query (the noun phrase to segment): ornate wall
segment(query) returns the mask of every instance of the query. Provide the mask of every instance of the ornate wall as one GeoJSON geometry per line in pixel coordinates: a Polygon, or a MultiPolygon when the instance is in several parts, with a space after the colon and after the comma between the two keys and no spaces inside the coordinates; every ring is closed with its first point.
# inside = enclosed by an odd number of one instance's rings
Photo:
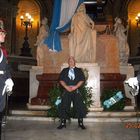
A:
{"type": "MultiPolygon", "coordinates": [[[[5,44],[7,51],[8,49],[9,54],[18,55],[19,55],[20,51],[20,49],[24,40],[23,38],[25,34],[24,32],[24,28],[19,26],[20,22],[20,20],[15,20],[19,18],[19,11],[22,12],[28,7],[28,10],[32,13],[36,15],[38,16],[38,20],[36,20],[31,34],[30,33],[31,43],[32,48],[35,41],[36,41],[37,31],[37,21],[39,26],[40,19],[42,19],[45,15],[48,19],[50,25],[52,14],[53,1],[51,0],[29,0],[6,0],[4,1],[0,1],[0,6],[1,4],[0,11],[0,19],[2,19],[4,20],[5,28],[8,32],[5,44]],[[18,7],[23,1],[24,4],[24,2],[26,3],[22,8],[18,7]],[[36,11],[40,11],[37,14],[36,13],[36,11]],[[19,30],[20,27],[20,32],[19,30]]],[[[33,52],[33,56],[35,56],[35,54],[36,48],[34,47],[32,51],[33,52]]]]}
{"type": "Polygon", "coordinates": [[[112,20],[116,17],[120,17],[125,19],[126,21],[128,13],[127,12],[127,8],[130,1],[131,0],[122,0],[124,1],[120,0],[108,0],[104,10],[106,17],[106,18],[111,20],[112,18],[112,20]]]}
{"type": "Polygon", "coordinates": [[[129,40],[130,46],[131,56],[136,56],[138,52],[138,47],[140,47],[140,25],[138,28],[137,26],[135,18],[140,11],[140,1],[138,0],[133,0],[135,1],[131,1],[128,7],[128,16],[130,28],[129,33],[129,40]]]}
{"type": "MultiPolygon", "coordinates": [[[[25,7],[29,6],[28,2],[31,3],[35,3],[36,6],[39,12],[38,15],[39,19],[42,19],[45,15],[49,19],[49,23],[50,25],[51,21],[53,6],[53,0],[29,0],[31,1],[23,0],[6,0],[4,1],[0,1],[1,6],[0,9],[0,18],[4,18],[5,22],[5,26],[7,31],[9,32],[7,36],[6,43],[5,42],[8,51],[13,54],[15,55],[19,55],[19,48],[22,47],[23,40],[24,34],[24,29],[22,28],[20,33],[18,32],[16,38],[16,24],[18,24],[16,21],[16,14],[17,10],[21,11],[20,10],[20,8],[18,9],[18,5],[21,1],[25,1],[27,2],[27,6],[25,6],[25,7]],[[18,38],[21,38],[19,42],[18,38]]],[[[104,10],[106,18],[109,21],[113,21],[114,17],[119,16],[119,17],[123,17],[126,21],[127,19],[128,14],[127,11],[128,5],[131,1],[131,3],[129,7],[129,19],[131,15],[130,9],[132,9],[132,15],[137,8],[131,8],[133,7],[135,2],[140,1],[138,0],[115,0],[108,0],[104,10]]],[[[137,30],[137,32],[133,30],[133,25],[132,28],[133,31],[130,31],[130,38],[129,42],[131,47],[131,56],[134,56],[136,53],[136,49],[133,49],[137,46],[138,42],[139,41],[132,41],[135,39],[133,39],[136,34],[139,34],[137,30]],[[137,44],[136,44],[133,42],[137,42],[137,44]]],[[[37,26],[34,26],[30,38],[32,38],[31,41],[31,47],[33,47],[33,56],[35,56],[36,47],[35,49],[33,46],[33,45],[35,41],[35,37],[37,34],[37,29],[34,28],[37,26]],[[32,36],[33,34],[33,38],[32,36]]],[[[34,7],[30,7],[27,9],[31,9],[34,7]]],[[[137,7],[140,7],[137,5],[136,3],[137,7]]]]}
{"type": "Polygon", "coordinates": [[[5,29],[7,32],[6,40],[5,42],[5,46],[8,52],[11,53],[13,48],[12,43],[13,43],[12,41],[14,37],[12,36],[13,34],[13,29],[12,31],[13,25],[13,19],[15,18],[16,14],[17,8],[15,4],[17,2],[13,1],[13,4],[8,2],[9,1],[0,1],[0,6],[1,4],[0,9],[0,19],[1,19],[4,21],[4,25],[5,29]]]}
{"type": "Polygon", "coordinates": [[[34,45],[36,41],[36,37],[38,33],[40,22],[40,9],[37,3],[33,0],[27,1],[29,0],[20,0],[18,4],[18,9],[19,7],[18,13],[16,17],[16,48],[17,46],[16,50],[16,54],[20,55],[18,54],[22,53],[20,52],[20,48],[22,48],[22,45],[24,41],[25,33],[25,26],[23,25],[21,26],[20,16],[23,15],[25,18],[25,13],[30,13],[30,14],[34,19],[32,26],[32,29],[30,26],[28,29],[28,39],[29,37],[28,41],[30,45],[29,47],[31,48],[31,53],[32,51],[33,56],[35,56],[35,51],[36,49],[34,45]]]}
{"type": "Polygon", "coordinates": [[[28,33],[29,40],[28,41],[30,45],[32,55],[34,56],[32,57],[36,57],[36,47],[34,45],[36,41],[36,37],[37,37],[40,25],[40,22],[42,18],[46,17],[48,18],[48,22],[50,23],[52,11],[52,4],[53,4],[50,0],[44,1],[46,0],[19,0],[18,7],[19,8],[18,13],[16,17],[16,50],[15,54],[19,55],[20,53],[20,48],[22,47],[22,43],[24,42],[25,31],[25,27],[21,27],[20,22],[20,16],[26,14],[24,13],[29,12],[32,16],[34,19],[33,25],[32,28],[29,28],[28,33]]]}

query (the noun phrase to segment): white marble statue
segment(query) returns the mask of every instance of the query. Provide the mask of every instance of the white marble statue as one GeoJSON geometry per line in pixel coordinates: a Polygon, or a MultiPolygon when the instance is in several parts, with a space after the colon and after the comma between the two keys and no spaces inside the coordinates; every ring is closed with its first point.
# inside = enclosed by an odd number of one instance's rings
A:
{"type": "Polygon", "coordinates": [[[44,61],[43,56],[44,58],[43,52],[44,54],[43,46],[44,42],[43,44],[45,38],[48,36],[49,27],[48,26],[48,19],[45,17],[44,17],[41,22],[41,27],[40,25],[39,33],[37,37],[37,42],[36,40],[35,46],[37,46],[37,56],[36,54],[37,64],[39,66],[43,66],[43,59],[44,61]]]}
{"type": "Polygon", "coordinates": [[[129,46],[127,40],[127,35],[124,33],[127,32],[128,29],[124,27],[123,23],[122,25],[122,20],[120,18],[116,17],[115,19],[114,30],[115,35],[118,39],[119,52],[120,64],[121,65],[127,65],[129,56],[129,46]]]}
{"type": "Polygon", "coordinates": [[[72,18],[71,27],[71,31],[69,35],[69,44],[70,56],[73,56],[75,58],[77,62],[93,63],[95,62],[96,54],[96,31],[94,29],[94,23],[91,19],[86,13],[86,11],[84,3],[82,3],[79,7],[76,12],[72,18]]]}

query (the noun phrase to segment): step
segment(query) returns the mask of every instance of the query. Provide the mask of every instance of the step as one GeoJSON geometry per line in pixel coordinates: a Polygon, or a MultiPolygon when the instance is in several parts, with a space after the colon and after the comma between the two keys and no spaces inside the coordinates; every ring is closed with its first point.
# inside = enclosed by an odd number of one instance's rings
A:
{"type": "Polygon", "coordinates": [[[130,112],[124,111],[122,112],[90,112],[86,115],[89,117],[135,117],[137,114],[140,115],[139,111],[138,113],[136,112],[130,112]]]}
{"type": "MultiPolygon", "coordinates": [[[[140,112],[130,111],[114,112],[97,111],[91,111],[86,115],[88,116],[84,119],[86,123],[87,122],[136,122],[138,118],[136,117],[139,116],[140,116],[140,112]]],[[[31,110],[10,110],[9,113],[8,120],[25,120],[46,121],[50,121],[59,120],[57,117],[56,119],[52,117],[47,117],[47,111],[31,110]]],[[[72,121],[75,121],[75,119],[72,119],[72,121]]]]}
{"type": "Polygon", "coordinates": [[[10,110],[9,113],[9,115],[14,115],[18,116],[16,115],[23,116],[47,116],[47,111],[41,111],[35,110],[37,111],[33,110],[10,110]]]}
{"type": "Polygon", "coordinates": [[[44,105],[32,105],[29,103],[26,104],[28,109],[31,110],[46,110],[50,109],[50,106],[44,105]]]}
{"type": "MultiPolygon", "coordinates": [[[[88,112],[87,116],[90,117],[132,117],[136,116],[137,112],[139,116],[140,114],[140,112],[131,111],[127,112],[129,111],[115,112],[110,112],[102,111],[98,111],[94,112],[96,111],[90,111],[92,112],[88,112]]],[[[11,115],[15,115],[30,116],[47,116],[47,111],[41,111],[35,110],[37,111],[33,110],[10,110],[9,113],[11,115]]]]}
{"type": "MultiPolygon", "coordinates": [[[[26,104],[26,105],[29,110],[39,110],[48,111],[46,110],[50,109],[50,106],[44,105],[32,105],[29,103],[26,104]]],[[[102,107],[98,107],[92,106],[94,107],[90,107],[89,110],[92,111],[103,111],[103,108],[102,107]]],[[[127,111],[134,111],[134,106],[125,106],[124,110],[127,111]]]]}
{"type": "MultiPolygon", "coordinates": [[[[91,117],[93,118],[86,117],[88,118],[84,118],[84,122],[137,122],[138,120],[138,118],[136,117],[91,117]]],[[[46,121],[44,122],[52,121],[56,122],[60,120],[57,118],[55,119],[51,117],[39,117],[35,116],[37,117],[33,116],[7,116],[7,120],[20,120],[24,121],[22,120],[35,121],[46,121]]],[[[77,121],[77,119],[71,119],[72,123],[73,122],[77,121]]]]}
{"type": "MultiPolygon", "coordinates": [[[[86,118],[84,120],[87,122],[121,122],[130,121],[135,122],[137,119],[137,117],[135,117],[140,115],[140,112],[135,112],[134,107],[132,106],[126,106],[124,110],[125,111],[115,112],[111,112],[103,111],[103,108],[101,107],[94,107],[90,108],[90,112],[88,113],[86,118]]],[[[50,117],[47,117],[47,111],[49,108],[48,106],[34,105],[27,104],[27,109],[21,110],[23,109],[19,110],[15,109],[9,110],[9,116],[7,118],[10,120],[27,120],[44,121],[54,121],[54,118],[50,117]]],[[[72,119],[72,121],[76,121],[78,120],[72,119]]],[[[58,118],[55,120],[59,120],[58,118]]]]}

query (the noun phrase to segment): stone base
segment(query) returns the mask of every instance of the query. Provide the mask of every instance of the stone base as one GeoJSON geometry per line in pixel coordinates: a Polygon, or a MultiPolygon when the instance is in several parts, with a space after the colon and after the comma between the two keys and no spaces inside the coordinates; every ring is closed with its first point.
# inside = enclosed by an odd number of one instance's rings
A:
{"type": "Polygon", "coordinates": [[[27,103],[27,108],[30,110],[46,110],[50,109],[50,106],[44,105],[33,105],[29,103],[27,103]]]}
{"type": "Polygon", "coordinates": [[[36,78],[36,75],[44,73],[43,72],[43,67],[37,66],[33,66],[30,70],[30,86],[29,99],[29,103],[31,103],[31,99],[37,96],[37,92],[39,84],[39,83],[36,78]]]}
{"type": "Polygon", "coordinates": [[[133,106],[125,106],[124,111],[134,111],[135,109],[135,107],[133,106]]]}
{"type": "Polygon", "coordinates": [[[89,110],[91,112],[99,112],[103,111],[103,107],[90,107],[89,110]]]}
{"type": "Polygon", "coordinates": [[[118,90],[124,91],[124,86],[123,85],[124,81],[126,78],[126,76],[119,73],[101,73],[100,82],[102,83],[100,84],[101,88],[100,91],[101,89],[101,96],[105,90],[120,89],[118,90]]]}
{"type": "Polygon", "coordinates": [[[48,95],[51,88],[57,85],[58,83],[59,74],[54,73],[56,74],[49,73],[51,74],[45,74],[45,73],[40,75],[36,75],[36,79],[38,80],[39,84],[37,92],[37,95],[35,97],[31,98],[31,102],[29,102],[33,105],[47,105],[48,103],[48,96],[50,95],[48,95]]]}
{"type": "MultiPolygon", "coordinates": [[[[38,97],[38,95],[35,97],[31,98],[31,105],[47,105],[47,103],[48,97],[41,97],[43,98],[38,97]]],[[[44,93],[45,93],[45,92],[44,91],[44,93]]]]}
{"type": "MultiPolygon", "coordinates": [[[[137,120],[136,115],[140,115],[140,113],[139,112],[131,111],[112,112],[97,111],[93,111],[88,113],[86,118],[84,118],[84,122],[137,122],[137,120]]],[[[12,110],[11,109],[10,114],[7,119],[10,120],[21,120],[21,121],[25,120],[45,121],[59,121],[59,118],[54,119],[53,117],[45,117],[47,116],[47,112],[45,106],[43,109],[39,107],[38,110],[33,107],[29,105],[30,110],[12,110]]],[[[71,119],[72,122],[76,122],[77,124],[77,119],[71,119]]]]}
{"type": "Polygon", "coordinates": [[[100,35],[97,37],[96,56],[97,63],[99,64],[101,73],[120,73],[119,68],[119,54],[118,45],[118,41],[116,37],[112,35],[107,35],[103,34],[105,35],[100,35]]]}
{"type": "MultiPolygon", "coordinates": [[[[96,63],[98,63],[100,65],[101,69],[101,73],[119,73],[119,54],[118,45],[118,41],[116,37],[112,35],[107,35],[103,34],[105,35],[98,35],[97,39],[96,50],[96,55],[95,53],[96,59],[96,63]]],[[[44,43],[44,46],[42,46],[42,52],[43,52],[42,56],[44,56],[42,61],[43,63],[43,68],[44,72],[42,73],[60,73],[62,64],[65,63],[67,63],[68,57],[69,59],[69,49],[68,36],[66,35],[61,35],[61,43],[62,51],[58,52],[60,53],[55,53],[51,51],[50,52],[48,48],[44,43]]],[[[90,50],[93,51],[94,53],[94,50],[90,50]]]]}

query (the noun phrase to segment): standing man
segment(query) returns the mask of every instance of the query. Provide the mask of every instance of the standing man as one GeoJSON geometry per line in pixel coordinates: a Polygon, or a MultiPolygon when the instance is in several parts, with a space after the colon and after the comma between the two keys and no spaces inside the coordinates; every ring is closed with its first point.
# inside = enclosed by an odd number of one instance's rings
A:
{"type": "Polygon", "coordinates": [[[11,92],[14,84],[11,78],[10,72],[8,68],[8,61],[7,61],[5,49],[3,49],[3,47],[1,43],[3,43],[5,40],[6,32],[3,27],[3,22],[4,21],[0,20],[0,140],[1,140],[1,132],[2,120],[6,103],[6,96],[7,96],[6,94],[11,92]]]}
{"type": "Polygon", "coordinates": [[[58,109],[59,113],[59,118],[60,116],[61,121],[60,125],[56,128],[61,129],[64,127],[66,127],[66,119],[69,119],[70,117],[70,110],[71,104],[73,104],[73,108],[75,113],[74,115],[75,115],[74,117],[78,118],[78,126],[82,129],[86,129],[83,123],[83,118],[86,116],[87,112],[85,104],[83,103],[83,99],[81,94],[79,90],[79,88],[83,85],[85,81],[85,77],[84,74],[80,68],[75,67],[75,59],[72,57],[71,56],[68,60],[68,64],[69,66],[68,68],[64,68],[60,74],[60,80],[59,78],[60,83],[63,88],[62,100],[61,104],[60,104],[58,109]]]}

